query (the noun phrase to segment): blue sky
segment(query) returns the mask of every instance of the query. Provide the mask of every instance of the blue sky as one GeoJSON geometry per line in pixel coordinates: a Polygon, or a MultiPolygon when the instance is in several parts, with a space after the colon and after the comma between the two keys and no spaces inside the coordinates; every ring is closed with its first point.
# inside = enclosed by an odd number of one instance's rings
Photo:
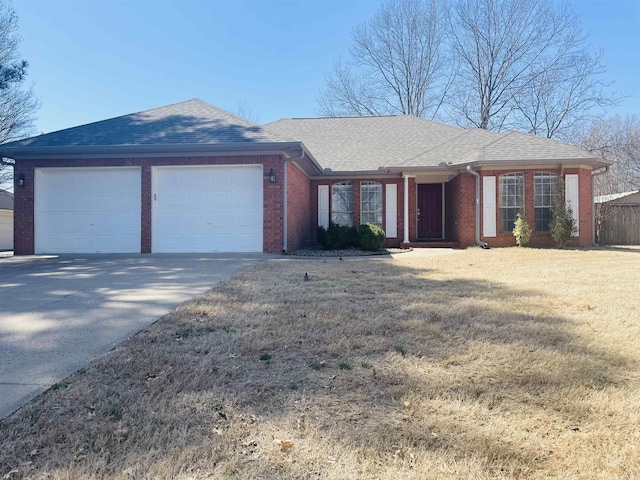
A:
{"type": "MultiPolygon", "coordinates": [[[[198,97],[233,112],[243,103],[262,123],[285,117],[316,116],[318,108],[316,98],[324,83],[324,76],[335,60],[348,52],[352,28],[370,18],[382,2],[370,0],[108,0],[14,0],[22,38],[21,56],[30,62],[29,79],[42,103],[37,122],[38,132],[48,132],[198,97]]],[[[581,16],[592,45],[604,49],[603,59],[608,69],[607,80],[615,82],[614,89],[632,96],[612,113],[640,114],[640,0],[573,0],[574,7],[581,16]]]]}

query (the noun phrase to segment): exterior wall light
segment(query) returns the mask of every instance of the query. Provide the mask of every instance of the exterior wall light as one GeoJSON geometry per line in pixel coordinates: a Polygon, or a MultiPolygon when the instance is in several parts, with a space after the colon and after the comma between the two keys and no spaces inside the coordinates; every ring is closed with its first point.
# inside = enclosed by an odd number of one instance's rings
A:
{"type": "Polygon", "coordinates": [[[25,185],[25,175],[22,173],[20,173],[17,178],[17,185],[21,187],[24,187],[25,185]]]}
{"type": "Polygon", "coordinates": [[[277,180],[276,175],[273,169],[274,168],[271,168],[269,174],[269,181],[272,183],[276,183],[277,180]]]}

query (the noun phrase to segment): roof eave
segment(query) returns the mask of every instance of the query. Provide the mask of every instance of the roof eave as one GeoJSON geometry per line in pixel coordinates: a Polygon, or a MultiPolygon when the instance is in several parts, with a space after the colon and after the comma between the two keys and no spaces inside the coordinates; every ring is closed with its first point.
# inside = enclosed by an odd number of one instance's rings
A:
{"type": "Polygon", "coordinates": [[[494,167],[498,168],[507,165],[522,165],[533,164],[556,165],[560,164],[565,165],[589,165],[597,168],[614,165],[614,162],[596,157],[585,157],[581,158],[567,158],[559,159],[555,158],[539,159],[525,159],[503,160],[476,160],[465,162],[451,164],[450,168],[466,168],[467,166],[488,167],[494,167]]]}
{"type": "Polygon", "coordinates": [[[304,147],[301,142],[248,142],[246,143],[207,144],[164,144],[136,145],[95,145],[85,146],[81,145],[67,146],[32,146],[4,147],[0,146],[0,156],[17,160],[92,157],[145,156],[170,156],[180,154],[204,155],[209,154],[274,154],[291,155],[289,150],[304,147]]]}

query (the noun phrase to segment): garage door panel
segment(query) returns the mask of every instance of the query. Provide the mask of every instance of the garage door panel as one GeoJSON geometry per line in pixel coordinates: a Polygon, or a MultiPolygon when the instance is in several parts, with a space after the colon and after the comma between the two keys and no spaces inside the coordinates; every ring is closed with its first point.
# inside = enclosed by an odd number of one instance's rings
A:
{"type": "Polygon", "coordinates": [[[152,216],[153,228],[152,251],[157,252],[227,252],[262,251],[262,216],[263,212],[262,171],[261,166],[210,166],[206,167],[159,167],[154,170],[154,211],[152,216]]]}
{"type": "Polygon", "coordinates": [[[79,169],[36,169],[36,253],[133,253],[140,252],[141,208],[141,184],[139,168],[122,168],[116,167],[92,168],[88,167],[79,169]]]}

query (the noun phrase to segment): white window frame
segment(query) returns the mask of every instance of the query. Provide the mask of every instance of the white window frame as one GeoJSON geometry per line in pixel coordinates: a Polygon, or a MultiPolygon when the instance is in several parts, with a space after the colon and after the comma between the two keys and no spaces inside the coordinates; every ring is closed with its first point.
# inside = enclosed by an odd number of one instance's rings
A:
{"type": "Polygon", "coordinates": [[[331,185],[331,222],[336,224],[350,227],[354,225],[354,212],[353,189],[353,182],[349,181],[336,183],[331,185]],[[336,200],[341,197],[345,197],[342,199],[345,206],[350,208],[350,210],[337,210],[335,207],[341,203],[336,200]],[[348,216],[349,221],[345,223],[341,220],[337,221],[340,216],[348,216]]]}
{"type": "Polygon", "coordinates": [[[559,175],[548,172],[534,172],[534,231],[537,233],[550,233],[550,224],[543,228],[538,228],[538,213],[544,211],[549,212],[548,218],[551,223],[552,214],[552,208],[554,204],[559,198],[558,183],[559,179],[559,175]],[[544,192],[544,185],[549,184],[549,193],[544,192]]]}
{"type": "MultiPolygon", "coordinates": [[[[499,233],[503,234],[512,233],[513,227],[512,224],[508,230],[503,228],[504,221],[504,216],[507,211],[511,213],[515,210],[517,214],[523,207],[525,203],[524,173],[520,172],[514,172],[505,174],[499,176],[499,233]],[[514,195],[508,194],[504,194],[505,187],[508,187],[507,182],[520,187],[520,192],[514,195]],[[512,182],[512,180],[516,180],[516,182],[512,182]],[[514,198],[518,200],[511,200],[514,198]]],[[[513,220],[509,219],[511,224],[515,223],[516,215],[513,215],[513,220]]]]}
{"type": "Polygon", "coordinates": [[[360,224],[370,223],[375,225],[382,229],[383,227],[383,207],[384,203],[383,194],[383,186],[381,182],[366,181],[362,181],[360,187],[360,224]],[[375,209],[371,209],[372,196],[378,196],[376,202],[375,209]],[[369,207],[365,210],[365,204],[369,207]],[[371,221],[373,216],[373,221],[371,221]]]}

